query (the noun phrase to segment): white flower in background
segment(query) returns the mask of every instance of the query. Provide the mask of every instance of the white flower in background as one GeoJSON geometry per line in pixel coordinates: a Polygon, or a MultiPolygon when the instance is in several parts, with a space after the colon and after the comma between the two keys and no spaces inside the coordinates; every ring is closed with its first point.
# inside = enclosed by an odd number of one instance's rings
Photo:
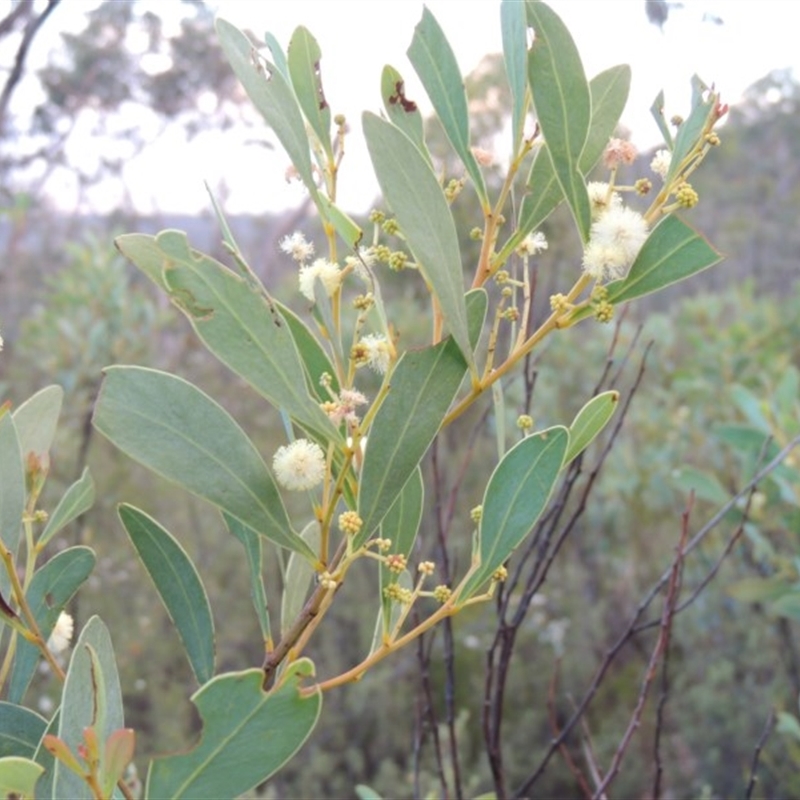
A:
{"type": "Polygon", "coordinates": [[[531,256],[548,249],[548,243],[544,234],[539,231],[529,233],[516,249],[517,254],[521,256],[531,256]]]}
{"type": "Polygon", "coordinates": [[[357,276],[366,283],[371,283],[371,278],[367,270],[373,268],[376,262],[376,255],[373,247],[360,247],[358,250],[358,256],[349,256],[345,258],[345,265],[352,268],[357,276]]]}
{"type": "Polygon", "coordinates": [[[305,263],[314,253],[314,245],[306,240],[302,232],[297,231],[283,238],[279,244],[280,249],[299,263],[305,263]]]}
{"type": "Polygon", "coordinates": [[[321,281],[328,296],[332,296],[341,283],[342,276],[340,268],[335,264],[323,258],[315,260],[311,265],[301,267],[299,274],[299,288],[301,293],[313,303],[315,299],[314,292],[314,283],[317,278],[321,281]]]}
{"type": "Polygon", "coordinates": [[[59,616],[47,642],[47,647],[49,651],[55,655],[62,653],[68,648],[73,635],[74,627],[74,623],[72,617],[66,612],[62,611],[59,616]]]}
{"type": "Polygon", "coordinates": [[[609,192],[609,183],[594,181],[587,184],[587,191],[589,196],[591,208],[591,216],[592,220],[597,220],[610,209],[622,206],[622,197],[618,192],[614,191],[609,192]]]}
{"type": "Polygon", "coordinates": [[[280,447],[276,452],[273,458],[273,467],[277,480],[284,488],[294,491],[301,491],[311,489],[323,481],[326,473],[325,455],[321,447],[314,442],[304,439],[298,439],[288,445],[280,447]]]}
{"type": "Polygon", "coordinates": [[[592,224],[589,242],[584,250],[583,267],[585,272],[598,281],[612,280],[622,277],[626,269],[633,263],[648,235],[647,223],[640,213],[626,207],[615,208],[610,209],[592,224]]]}
{"type": "Polygon", "coordinates": [[[650,164],[651,170],[662,178],[665,178],[669,171],[672,157],[670,151],[662,149],[657,151],[650,164]]]}

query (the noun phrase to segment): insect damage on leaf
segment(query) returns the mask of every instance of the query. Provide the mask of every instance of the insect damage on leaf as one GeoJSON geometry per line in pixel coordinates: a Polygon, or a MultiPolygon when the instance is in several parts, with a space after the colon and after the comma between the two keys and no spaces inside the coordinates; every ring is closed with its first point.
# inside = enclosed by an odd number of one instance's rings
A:
{"type": "Polygon", "coordinates": [[[416,103],[406,98],[404,91],[404,81],[397,81],[395,85],[395,93],[388,98],[388,102],[393,105],[400,104],[403,109],[406,113],[412,113],[418,110],[416,103]]]}
{"type": "Polygon", "coordinates": [[[179,309],[192,318],[198,320],[206,320],[211,319],[214,315],[214,308],[200,306],[197,302],[193,294],[187,289],[179,288],[170,291],[170,299],[179,309]]]}

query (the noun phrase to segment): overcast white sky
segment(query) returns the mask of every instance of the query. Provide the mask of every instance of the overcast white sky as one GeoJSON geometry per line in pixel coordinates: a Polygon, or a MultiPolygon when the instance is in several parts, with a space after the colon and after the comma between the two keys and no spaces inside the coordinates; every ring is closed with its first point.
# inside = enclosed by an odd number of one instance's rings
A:
{"type": "MultiPolygon", "coordinates": [[[[735,103],[747,87],[772,69],[796,65],[800,59],[797,26],[800,14],[796,0],[683,0],[682,7],[673,10],[663,32],[647,22],[643,0],[551,0],[550,5],[563,17],[578,45],[589,77],[616,63],[629,63],[634,71],[631,98],[622,122],[631,129],[633,140],[642,148],[658,145],[658,132],[647,111],[659,89],[665,89],[668,113],[685,113],[689,95],[689,79],[694,73],[721,89],[724,101],[735,103]],[[707,19],[715,16],[724,20],[721,26],[707,19]]],[[[310,28],[322,48],[322,73],[327,97],[334,113],[344,112],[357,134],[363,109],[380,109],[379,81],[382,68],[388,62],[405,76],[408,94],[425,108],[424,95],[405,56],[423,7],[419,0],[216,0],[219,15],[258,33],[272,32],[285,47],[296,25],[310,28]]],[[[210,136],[203,147],[170,149],[167,142],[155,142],[129,175],[128,186],[139,206],[157,203],[160,210],[197,210],[207,206],[202,179],[214,184],[224,174],[229,191],[225,206],[230,213],[277,209],[299,203],[298,187],[286,187],[283,176],[287,160],[267,152],[255,157],[249,147],[247,162],[225,147],[225,140],[210,136]]],[[[428,0],[427,4],[447,34],[463,73],[472,69],[486,52],[500,52],[499,0],[428,0]]],[[[361,146],[355,136],[349,150],[350,172],[344,171],[340,200],[347,209],[363,210],[372,198],[372,184],[363,182],[370,162],[354,158],[361,146]]],[[[167,4],[158,3],[161,14],[167,4]]]]}

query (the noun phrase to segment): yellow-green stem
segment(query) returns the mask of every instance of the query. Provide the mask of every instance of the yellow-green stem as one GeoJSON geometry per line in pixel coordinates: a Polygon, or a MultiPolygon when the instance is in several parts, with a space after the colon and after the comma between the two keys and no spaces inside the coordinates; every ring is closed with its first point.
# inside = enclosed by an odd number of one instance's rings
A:
{"type": "MultiPolygon", "coordinates": [[[[554,311],[547,319],[521,346],[516,348],[509,356],[504,363],[483,379],[447,414],[442,423],[442,429],[456,419],[480,397],[484,391],[500,378],[510,371],[518,361],[526,355],[548,334],[559,327],[560,312],[554,311]]],[[[566,299],[566,303],[573,302],[591,282],[591,277],[584,274],[575,284],[566,299]]]]}
{"type": "Polygon", "coordinates": [[[3,561],[11,582],[12,593],[20,609],[30,631],[36,638],[36,643],[45,658],[57,676],[63,681],[66,675],[48,648],[43,636],[25,596],[24,591],[14,567],[13,554],[0,541],[0,557],[3,561]]]}

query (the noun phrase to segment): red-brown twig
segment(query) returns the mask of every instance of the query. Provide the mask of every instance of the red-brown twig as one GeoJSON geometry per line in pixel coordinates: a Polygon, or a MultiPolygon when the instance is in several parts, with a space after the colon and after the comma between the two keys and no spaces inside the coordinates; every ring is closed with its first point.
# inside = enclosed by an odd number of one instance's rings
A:
{"type": "MultiPolygon", "coordinates": [[[[596,694],[603,679],[618,654],[635,635],[659,624],[658,620],[640,623],[639,621],[659,593],[668,582],[672,573],[671,567],[654,584],[634,612],[626,628],[606,653],[575,712],[565,725],[559,737],[552,741],[537,767],[533,770],[514,792],[513,797],[524,797],[542,774],[560,744],[569,734],[585,712],[596,694]]],[[[684,558],[701,544],[709,534],[736,505],[744,497],[759,483],[781,464],[789,453],[800,444],[800,434],[795,437],[738,492],[701,527],[683,549],[684,558]]],[[[675,613],[679,613],[686,605],[685,603],[675,609],[675,613]]]]}
{"type": "Polygon", "coordinates": [[[682,515],[681,535],[675,558],[672,565],[670,577],[664,602],[658,639],[653,649],[642,684],[637,702],[627,728],[617,748],[605,777],[594,793],[593,800],[601,798],[618,773],[626,751],[635,732],[639,727],[651,684],[656,674],[658,663],[668,646],[672,625],[681,585],[681,576],[684,557],[684,549],[688,540],[689,519],[694,499],[693,492],[682,515]]]}
{"type": "Polygon", "coordinates": [[[751,764],[750,775],[747,788],[745,795],[745,800],[750,800],[757,781],[757,770],[761,752],[774,727],[775,721],[775,712],[772,708],[769,714],[763,731],[756,744],[751,764]]]}
{"type": "MultiPolygon", "coordinates": [[[[560,670],[561,658],[556,658],[552,677],[549,685],[547,703],[550,725],[553,736],[558,737],[560,732],[557,719],[557,714],[555,706],[555,696],[560,670]]],[[[581,771],[575,762],[566,744],[562,741],[559,750],[568,768],[578,782],[585,797],[590,798],[593,793],[581,771]]]]}

